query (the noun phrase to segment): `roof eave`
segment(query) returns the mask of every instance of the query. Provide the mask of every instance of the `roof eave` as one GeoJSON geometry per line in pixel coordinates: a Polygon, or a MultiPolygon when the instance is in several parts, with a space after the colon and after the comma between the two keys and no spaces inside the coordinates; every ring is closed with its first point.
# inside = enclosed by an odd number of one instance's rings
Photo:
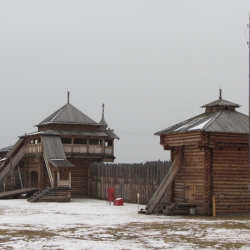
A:
{"type": "Polygon", "coordinates": [[[48,122],[46,123],[35,125],[33,126],[36,127],[42,127],[48,125],[78,125],[89,126],[93,126],[99,127],[103,126],[97,123],[87,123],[89,124],[83,123],[70,123],[54,122],[48,122]]]}

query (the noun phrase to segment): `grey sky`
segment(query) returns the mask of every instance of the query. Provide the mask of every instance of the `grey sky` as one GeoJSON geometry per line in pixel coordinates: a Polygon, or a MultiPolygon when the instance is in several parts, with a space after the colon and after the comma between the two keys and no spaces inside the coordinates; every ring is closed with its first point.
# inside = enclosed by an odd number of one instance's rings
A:
{"type": "Polygon", "coordinates": [[[71,94],[70,103],[97,122],[101,120],[101,104],[105,103],[105,118],[109,125],[121,137],[120,141],[115,141],[115,150],[116,162],[144,162],[148,160],[169,160],[169,155],[159,144],[159,137],[150,135],[160,130],[204,112],[199,106],[218,99],[219,84],[223,90],[224,99],[243,105],[238,111],[248,115],[248,48],[246,44],[248,35],[247,25],[249,21],[250,1],[209,0],[143,1],[108,1],[86,1],[40,0],[20,1],[0,0],[0,73],[1,93],[0,148],[14,144],[18,136],[37,130],[33,127],[67,102],[66,93],[68,89],[71,94]],[[146,134],[142,135],[124,133],[118,131],[146,134]]]}

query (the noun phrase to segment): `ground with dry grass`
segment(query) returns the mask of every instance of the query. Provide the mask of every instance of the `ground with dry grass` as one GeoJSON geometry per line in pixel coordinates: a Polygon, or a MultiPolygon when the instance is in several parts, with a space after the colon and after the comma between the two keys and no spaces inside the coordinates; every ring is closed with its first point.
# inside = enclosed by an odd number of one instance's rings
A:
{"type": "Polygon", "coordinates": [[[139,215],[137,212],[139,207],[135,204],[126,204],[123,206],[106,205],[105,201],[94,200],[90,199],[74,199],[69,203],[29,203],[25,200],[0,200],[0,249],[250,249],[250,217],[219,217],[177,216],[171,217],[151,215],[139,215]]]}

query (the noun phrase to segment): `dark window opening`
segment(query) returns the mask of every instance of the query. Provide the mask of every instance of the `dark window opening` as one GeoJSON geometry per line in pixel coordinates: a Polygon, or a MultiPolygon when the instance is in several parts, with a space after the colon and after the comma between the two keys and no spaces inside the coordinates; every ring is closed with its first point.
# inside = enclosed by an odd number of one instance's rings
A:
{"type": "Polygon", "coordinates": [[[94,145],[99,145],[98,142],[98,140],[96,139],[89,139],[89,144],[94,145]]]}
{"type": "Polygon", "coordinates": [[[59,175],[60,173],[60,179],[64,180],[68,180],[69,176],[69,174],[67,170],[60,170],[59,175]]]}
{"type": "Polygon", "coordinates": [[[61,138],[62,144],[71,144],[71,138],[61,138]]]}
{"type": "Polygon", "coordinates": [[[105,146],[112,146],[113,145],[113,141],[109,140],[107,141],[105,141],[105,146]]]}
{"type": "Polygon", "coordinates": [[[74,138],[74,144],[87,144],[87,139],[85,138],[74,138]]]}

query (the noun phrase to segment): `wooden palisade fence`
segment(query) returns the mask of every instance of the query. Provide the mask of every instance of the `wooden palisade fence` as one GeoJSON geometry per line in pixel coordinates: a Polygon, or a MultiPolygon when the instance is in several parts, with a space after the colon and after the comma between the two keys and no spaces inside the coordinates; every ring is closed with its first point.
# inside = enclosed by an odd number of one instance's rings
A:
{"type": "MultiPolygon", "coordinates": [[[[108,198],[108,188],[113,187],[115,191],[115,198],[124,198],[124,201],[130,203],[137,203],[137,193],[140,193],[140,204],[147,204],[149,200],[152,196],[171,166],[170,162],[155,161],[157,162],[150,162],[135,164],[115,164],[93,163],[90,165],[89,176],[89,197],[92,198],[107,200],[108,198]]],[[[164,201],[168,199],[169,195],[169,192],[166,192],[163,198],[164,201]]]]}

